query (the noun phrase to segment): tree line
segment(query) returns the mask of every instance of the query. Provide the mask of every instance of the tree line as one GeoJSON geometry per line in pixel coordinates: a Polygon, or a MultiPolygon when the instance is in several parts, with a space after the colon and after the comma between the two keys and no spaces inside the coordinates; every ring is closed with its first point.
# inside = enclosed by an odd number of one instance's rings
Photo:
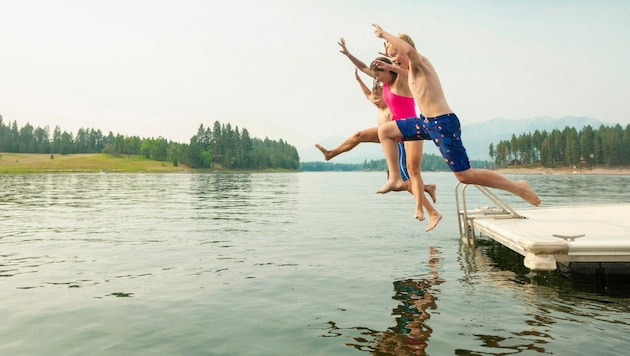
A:
{"type": "Polygon", "coordinates": [[[106,135],[99,129],[80,128],[75,135],[70,132],[62,131],[57,125],[51,133],[49,127],[34,127],[28,123],[19,128],[16,121],[5,124],[0,114],[0,152],[50,154],[53,159],[55,154],[106,153],[114,155],[142,155],[147,158],[159,161],[172,161],[175,166],[182,164],[192,168],[203,169],[225,168],[230,169],[283,169],[296,170],[299,166],[298,150],[281,139],[277,141],[267,139],[252,138],[246,130],[216,121],[212,129],[201,124],[196,135],[192,136],[188,144],[173,142],[162,137],[154,138],[142,138],[135,136],[114,135],[111,131],[106,135]]]}
{"type": "Polygon", "coordinates": [[[598,129],[594,129],[589,125],[578,131],[572,127],[567,127],[562,130],[555,129],[550,132],[537,130],[533,133],[526,133],[518,136],[512,135],[511,139],[501,141],[495,145],[490,143],[489,154],[499,168],[510,165],[531,164],[539,164],[544,167],[550,168],[575,166],[592,167],[602,166],[609,167],[630,166],[630,124],[624,128],[618,124],[612,127],[601,125],[598,129]]]}

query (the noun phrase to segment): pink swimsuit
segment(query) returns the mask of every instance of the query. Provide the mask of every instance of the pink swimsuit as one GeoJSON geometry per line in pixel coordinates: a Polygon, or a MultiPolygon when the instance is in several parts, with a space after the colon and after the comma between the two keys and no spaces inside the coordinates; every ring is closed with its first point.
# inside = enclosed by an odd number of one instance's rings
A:
{"type": "MultiPolygon", "coordinates": [[[[413,97],[406,97],[395,94],[390,89],[388,84],[383,83],[382,96],[392,115],[392,121],[397,120],[416,117],[415,104],[413,97]]],[[[399,166],[402,180],[406,182],[409,178],[409,174],[406,165],[406,156],[404,146],[401,139],[397,139],[399,166]]]]}
{"type": "Polygon", "coordinates": [[[414,117],[418,117],[415,110],[415,103],[413,97],[407,97],[398,95],[392,92],[387,84],[383,83],[382,97],[385,102],[389,108],[391,112],[392,116],[392,120],[396,120],[414,117]]]}

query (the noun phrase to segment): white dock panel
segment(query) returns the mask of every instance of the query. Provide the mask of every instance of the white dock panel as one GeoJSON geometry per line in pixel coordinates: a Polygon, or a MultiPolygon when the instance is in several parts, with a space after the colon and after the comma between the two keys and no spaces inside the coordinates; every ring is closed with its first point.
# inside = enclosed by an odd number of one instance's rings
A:
{"type": "Polygon", "coordinates": [[[620,204],[618,205],[598,205],[524,209],[517,212],[527,219],[507,219],[481,218],[472,220],[476,230],[494,240],[525,256],[525,266],[533,270],[555,270],[557,261],[564,264],[572,262],[630,262],[630,204],[620,204]]]}

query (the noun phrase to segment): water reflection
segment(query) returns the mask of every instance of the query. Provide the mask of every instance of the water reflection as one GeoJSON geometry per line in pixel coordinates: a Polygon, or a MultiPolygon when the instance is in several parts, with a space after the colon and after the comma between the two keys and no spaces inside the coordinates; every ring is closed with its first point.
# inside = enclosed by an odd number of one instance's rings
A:
{"type": "Polygon", "coordinates": [[[251,174],[197,174],[192,176],[192,193],[196,199],[193,203],[193,207],[197,212],[196,219],[225,220],[244,223],[245,224],[251,222],[253,217],[247,215],[247,208],[257,202],[250,200],[252,189],[251,174]]]}
{"type": "MultiPolygon", "coordinates": [[[[582,275],[573,273],[570,279],[563,275],[559,270],[544,272],[546,271],[533,272],[524,266],[522,256],[506,247],[490,239],[481,238],[477,240],[478,244],[478,251],[472,250],[464,245],[460,250],[461,256],[472,255],[477,256],[477,261],[484,261],[479,264],[474,264],[470,257],[461,260],[468,262],[462,264],[462,268],[468,274],[477,270],[479,265],[489,267],[494,271],[502,271],[511,274],[514,281],[520,284],[526,284],[537,285],[595,294],[604,296],[630,298],[630,281],[625,274],[616,274],[614,269],[609,269],[610,273],[587,266],[590,272],[582,275]]],[[[618,263],[620,270],[624,270],[628,263],[618,263]]]]}
{"type": "Polygon", "coordinates": [[[478,340],[479,348],[457,348],[455,354],[477,355],[481,354],[496,355],[512,354],[524,352],[551,353],[548,349],[555,340],[553,336],[569,322],[579,322],[587,334],[592,333],[588,326],[596,321],[608,323],[623,328],[630,326],[630,319],[626,315],[630,310],[630,288],[628,281],[620,290],[602,289],[598,281],[580,281],[570,280],[554,272],[532,272],[523,265],[523,257],[492,240],[478,239],[478,249],[473,249],[462,243],[459,252],[459,261],[464,274],[460,281],[462,287],[467,289],[469,294],[475,294],[481,289],[491,289],[500,294],[501,298],[489,296],[489,304],[500,298],[498,310],[493,310],[495,314],[511,315],[515,323],[504,322],[491,333],[487,332],[489,328],[484,328],[485,333],[471,333],[472,337],[478,340]],[[507,307],[513,298],[515,306],[524,303],[526,307],[519,316],[507,307]],[[621,290],[625,294],[620,298],[621,290]],[[503,313],[500,308],[506,309],[503,313]]]}
{"type": "Polygon", "coordinates": [[[191,195],[196,199],[191,203],[196,215],[192,219],[201,220],[214,220],[217,224],[222,222],[231,223],[229,229],[236,231],[248,231],[247,224],[269,224],[275,226],[282,224],[295,225],[297,221],[293,218],[297,207],[298,190],[295,175],[277,174],[242,173],[237,174],[192,174],[191,195]]]}
{"type": "Polygon", "coordinates": [[[230,198],[236,195],[243,195],[252,191],[252,181],[251,174],[196,174],[192,176],[193,185],[192,190],[194,195],[201,201],[213,200],[218,199],[218,200],[230,198]]]}
{"type": "Polygon", "coordinates": [[[429,251],[430,257],[427,263],[429,268],[428,274],[422,278],[411,278],[393,281],[395,295],[392,298],[400,303],[391,311],[396,321],[396,325],[384,331],[378,331],[363,327],[339,328],[334,321],[330,321],[328,331],[325,337],[334,337],[345,336],[351,339],[346,345],[362,351],[369,351],[379,355],[425,355],[426,348],[433,330],[428,322],[437,309],[437,300],[441,289],[437,287],[445,281],[439,275],[440,253],[435,247],[430,247],[429,251]]]}

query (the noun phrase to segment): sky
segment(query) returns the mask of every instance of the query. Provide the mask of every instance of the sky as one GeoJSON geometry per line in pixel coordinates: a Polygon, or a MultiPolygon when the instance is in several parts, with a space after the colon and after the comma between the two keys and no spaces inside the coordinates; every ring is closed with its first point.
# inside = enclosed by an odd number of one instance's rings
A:
{"type": "MultiPolygon", "coordinates": [[[[420,53],[430,59],[439,74],[448,102],[463,124],[487,121],[494,118],[517,119],[545,117],[585,116],[626,126],[630,121],[630,1],[541,0],[521,1],[439,0],[303,0],[123,0],[95,1],[87,0],[0,0],[0,113],[5,123],[16,121],[18,126],[51,127],[74,133],[80,128],[91,128],[126,136],[161,137],[187,144],[201,124],[212,127],[215,121],[248,130],[251,137],[281,139],[300,149],[332,136],[344,136],[376,124],[376,110],[363,96],[355,80],[353,65],[339,52],[338,39],[344,37],[351,52],[367,63],[379,55],[384,43],[374,35],[372,23],[377,23],[392,34],[405,33],[413,38],[420,53]]],[[[362,77],[369,84],[372,78],[362,77]]]]}

